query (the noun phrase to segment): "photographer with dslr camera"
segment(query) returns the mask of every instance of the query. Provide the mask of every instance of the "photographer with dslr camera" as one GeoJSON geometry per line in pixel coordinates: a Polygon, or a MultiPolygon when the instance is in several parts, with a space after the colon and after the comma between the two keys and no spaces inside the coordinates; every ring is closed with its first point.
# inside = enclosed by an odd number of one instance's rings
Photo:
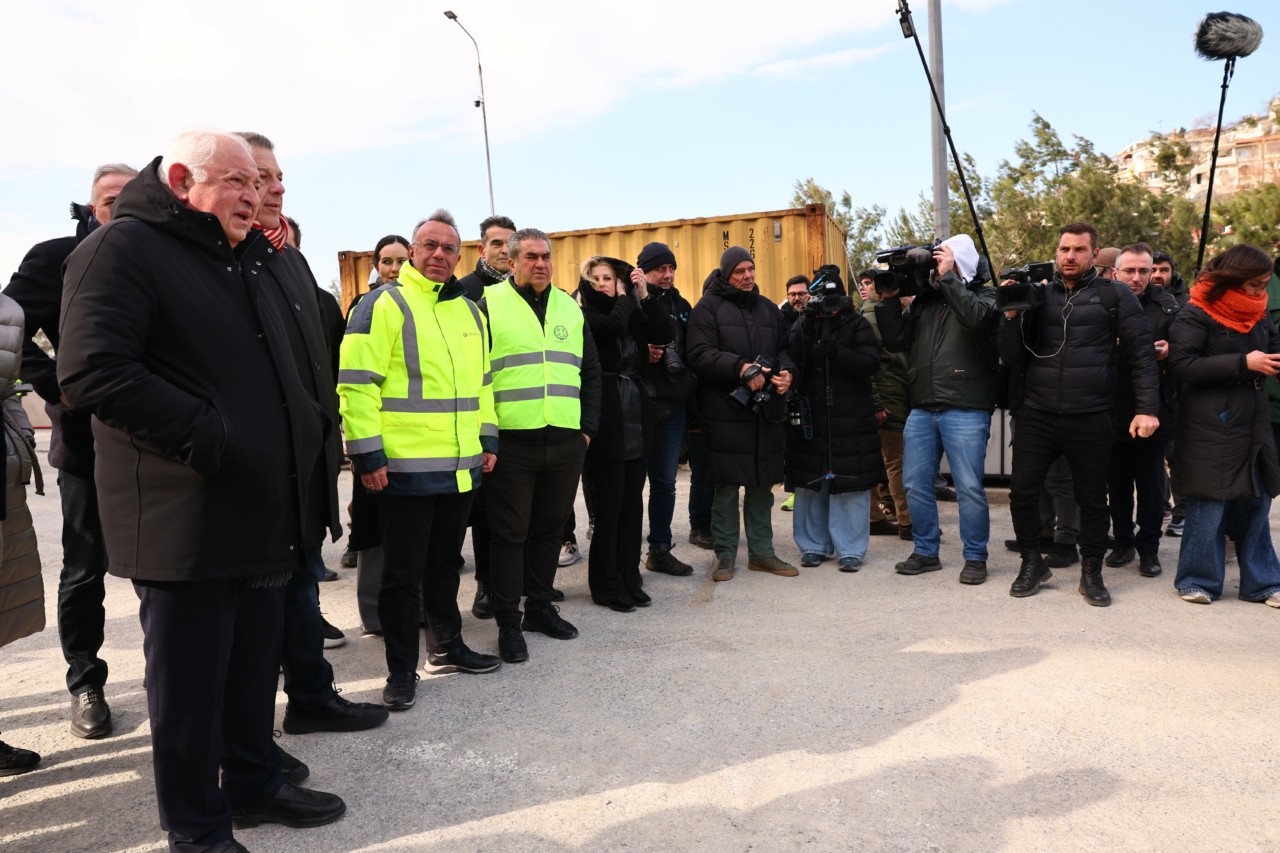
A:
{"type": "Polygon", "coordinates": [[[912,575],[940,570],[940,534],[934,484],[943,452],[946,456],[956,486],[964,564],[959,577],[961,584],[982,584],[986,579],[990,520],[983,480],[992,413],[995,408],[998,370],[993,335],[999,317],[995,309],[995,290],[978,273],[979,255],[970,236],[958,234],[932,249],[919,247],[882,253],[879,259],[890,264],[893,284],[877,285],[882,295],[875,312],[885,350],[908,353],[910,411],[903,432],[903,480],[912,522],[913,553],[895,566],[898,573],[912,575]],[[919,292],[904,309],[900,295],[904,284],[919,292]]]}
{"type": "Polygon", "coordinates": [[[788,353],[788,333],[778,308],[761,294],[755,283],[755,264],[748,250],[735,246],[724,251],[719,266],[705,281],[703,295],[691,314],[688,329],[687,362],[699,379],[698,396],[707,443],[706,475],[715,485],[711,525],[716,559],[711,573],[715,582],[733,579],[739,538],[739,488],[743,488],[742,511],[745,521],[750,569],[787,577],[797,575],[799,570],[775,556],[771,524],[772,486],[783,480],[783,452],[786,411],[785,397],[792,383],[792,363],[788,353]]]}
{"type": "MultiPolygon", "coordinates": [[[[1112,411],[1121,358],[1128,364],[1135,412],[1125,431],[1134,438],[1149,438],[1158,427],[1158,375],[1151,332],[1138,299],[1125,284],[1102,279],[1093,266],[1098,254],[1098,231],[1084,222],[1063,225],[1055,255],[1056,273],[1048,284],[1024,285],[1029,298],[1021,310],[1005,310],[998,337],[1000,357],[1011,370],[1011,408],[1016,410],[1010,491],[1011,514],[1023,562],[1009,592],[1014,597],[1032,596],[1052,574],[1039,553],[1040,530],[1039,497],[1048,469],[1061,455],[1068,462],[1081,515],[1079,541],[1082,569],[1079,591],[1090,605],[1107,606],[1112,602],[1101,575],[1108,523],[1107,491],[1112,439],[1112,411]]],[[[1012,292],[1012,280],[1000,282],[1012,292]]],[[[1000,307],[1014,306],[1004,297],[1000,307]]]]}
{"type": "Polygon", "coordinates": [[[835,266],[825,266],[816,271],[811,296],[791,330],[789,347],[799,375],[790,402],[791,420],[786,439],[785,483],[795,494],[793,536],[802,553],[802,567],[816,566],[834,554],[841,572],[857,572],[865,558],[870,536],[871,491],[884,476],[872,380],[880,365],[879,343],[870,322],[855,309],[835,266]]]}

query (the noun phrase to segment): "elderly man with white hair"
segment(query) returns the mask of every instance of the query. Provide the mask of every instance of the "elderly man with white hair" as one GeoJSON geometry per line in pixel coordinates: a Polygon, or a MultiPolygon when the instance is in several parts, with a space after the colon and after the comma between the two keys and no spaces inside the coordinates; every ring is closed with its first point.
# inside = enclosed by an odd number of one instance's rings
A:
{"type": "Polygon", "coordinates": [[[156,788],[161,821],[173,851],[240,850],[231,827],[270,822],[309,827],[335,821],[346,810],[342,799],[285,782],[272,736],[286,582],[301,566],[307,539],[304,513],[313,467],[325,439],[325,426],[293,363],[285,317],[260,281],[280,254],[266,239],[248,239],[259,203],[259,172],[247,144],[233,136],[199,131],[184,133],[121,192],[111,225],[97,230],[69,257],[65,274],[58,379],[71,407],[94,414],[97,492],[110,573],[132,580],[140,600],[156,788]]]}
{"type": "Polygon", "coordinates": [[[885,293],[874,311],[886,351],[908,353],[910,411],[903,430],[903,482],[912,521],[913,552],[895,567],[899,574],[912,575],[941,570],[940,539],[935,487],[941,456],[945,452],[956,487],[963,561],[959,582],[979,585],[986,580],[990,521],[983,481],[991,418],[996,403],[997,361],[993,338],[999,316],[995,308],[995,289],[978,274],[979,256],[969,235],[957,235],[941,243],[932,253],[936,268],[906,306],[897,291],[885,293]]]}

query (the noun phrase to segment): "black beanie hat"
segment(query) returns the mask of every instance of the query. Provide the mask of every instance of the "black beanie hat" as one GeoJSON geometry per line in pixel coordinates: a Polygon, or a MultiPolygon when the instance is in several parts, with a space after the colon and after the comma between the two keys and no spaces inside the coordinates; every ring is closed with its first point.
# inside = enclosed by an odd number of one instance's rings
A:
{"type": "Polygon", "coordinates": [[[670,264],[675,268],[676,260],[672,251],[665,243],[657,242],[650,242],[641,249],[637,258],[636,266],[646,273],[665,264],[670,264]]]}
{"type": "Polygon", "coordinates": [[[739,246],[733,246],[725,250],[720,260],[720,272],[724,280],[727,282],[731,274],[738,265],[745,261],[753,261],[753,258],[749,251],[739,246]]]}

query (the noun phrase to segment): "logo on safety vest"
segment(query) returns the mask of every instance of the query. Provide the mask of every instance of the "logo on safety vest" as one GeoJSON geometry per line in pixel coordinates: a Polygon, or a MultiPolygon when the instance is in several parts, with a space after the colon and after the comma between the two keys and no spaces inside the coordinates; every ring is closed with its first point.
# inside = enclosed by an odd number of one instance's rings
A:
{"type": "Polygon", "coordinates": [[[562,342],[567,340],[569,336],[568,329],[562,325],[556,325],[553,330],[553,333],[557,340],[562,342]]]}

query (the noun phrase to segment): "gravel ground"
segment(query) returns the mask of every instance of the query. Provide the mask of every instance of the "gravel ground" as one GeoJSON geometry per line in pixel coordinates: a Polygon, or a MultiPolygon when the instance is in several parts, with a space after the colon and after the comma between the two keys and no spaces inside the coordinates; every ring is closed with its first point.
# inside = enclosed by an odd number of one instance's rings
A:
{"type": "MultiPolygon", "coordinates": [[[[1171,587],[1178,540],[1163,540],[1164,577],[1142,579],[1133,567],[1105,571],[1114,606],[1089,608],[1077,593],[1078,569],[1059,570],[1038,596],[1020,601],[1007,595],[1018,561],[1001,544],[1011,533],[1005,490],[992,488],[991,580],[979,587],[961,587],[956,504],[943,504],[943,571],[911,578],[892,572],[911,547],[895,538],[875,537],[864,569],[841,575],[830,562],[790,579],[744,571],[728,584],[709,581],[710,553],[681,543],[676,552],[696,567],[691,579],[644,573],[655,606],[627,615],[591,604],[584,561],[560,572],[564,614],[582,633],[569,642],[529,634],[531,661],[482,676],[423,676],[416,706],[368,733],[283,736],[282,745],[311,766],[310,786],[342,794],[349,810],[341,821],[318,829],[255,828],[236,835],[251,850],[577,851],[590,850],[1182,851],[1280,850],[1280,826],[1272,818],[1280,771],[1275,732],[1280,611],[1236,600],[1233,564],[1225,598],[1209,607],[1181,603],[1171,587]]],[[[30,498],[41,542],[49,629],[0,650],[0,729],[9,743],[35,749],[45,757],[37,772],[0,780],[0,849],[7,851],[164,850],[154,800],[136,598],[127,582],[108,578],[106,658],[116,733],[98,742],[71,737],[55,619],[60,523],[56,485],[30,498]]],[[[321,586],[322,609],[350,640],[329,654],[345,697],[377,702],[384,676],[381,639],[360,636],[353,570],[340,570],[339,580],[321,586]]],[[[496,652],[496,628],[469,615],[474,584],[469,571],[462,581],[465,638],[476,649],[496,652]]],[[[787,515],[774,509],[779,555],[798,562],[787,515]]],[[[336,568],[342,544],[326,546],[326,563],[336,568]]],[[[688,519],[676,518],[677,541],[685,542],[688,519]]]]}

